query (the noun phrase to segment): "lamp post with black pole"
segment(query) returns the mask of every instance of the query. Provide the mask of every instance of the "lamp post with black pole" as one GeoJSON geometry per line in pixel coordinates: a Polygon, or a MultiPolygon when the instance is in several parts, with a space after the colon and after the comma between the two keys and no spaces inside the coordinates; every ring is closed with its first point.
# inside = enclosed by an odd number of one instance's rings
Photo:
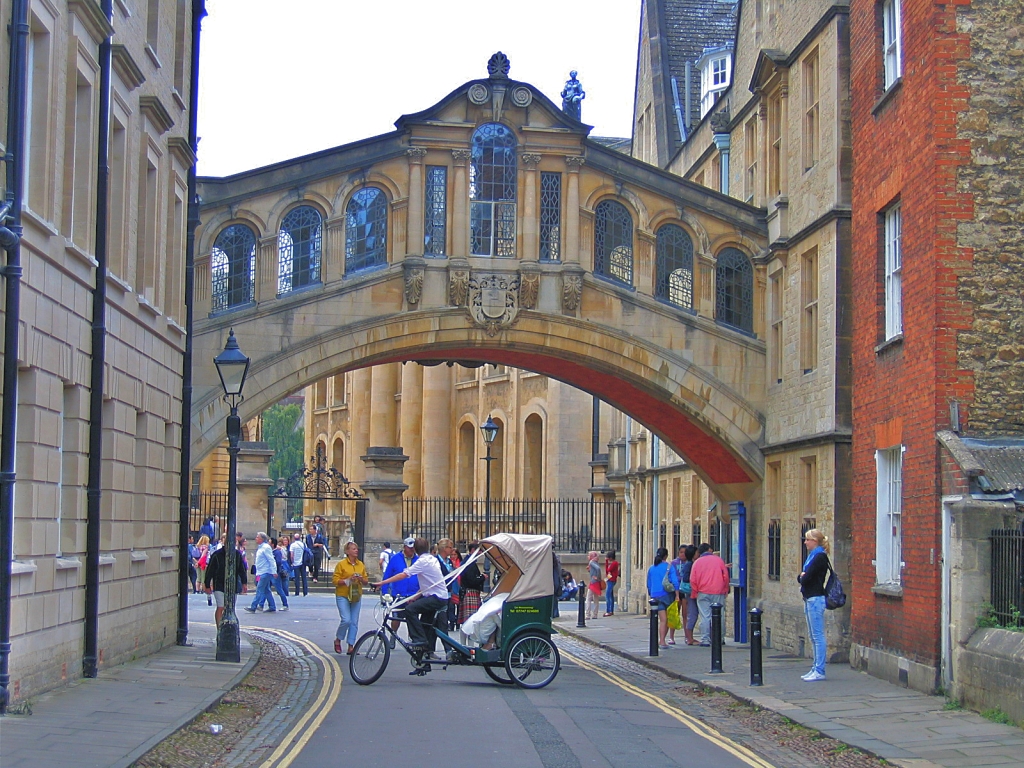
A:
{"type": "Polygon", "coordinates": [[[486,448],[486,455],[482,460],[486,462],[486,477],[485,486],[486,490],[485,505],[485,537],[489,537],[491,533],[491,462],[496,459],[491,454],[492,445],[499,430],[498,426],[489,415],[486,421],[481,427],[486,448]]]}
{"type": "Polygon", "coordinates": [[[230,406],[230,414],[227,419],[227,429],[229,464],[229,480],[227,506],[227,523],[224,566],[224,613],[218,630],[216,657],[217,661],[240,662],[240,647],[239,626],[235,608],[237,578],[235,548],[237,505],[237,460],[241,430],[241,424],[237,406],[243,399],[242,393],[250,362],[240,348],[231,329],[224,350],[214,359],[224,392],[224,399],[230,406]]]}

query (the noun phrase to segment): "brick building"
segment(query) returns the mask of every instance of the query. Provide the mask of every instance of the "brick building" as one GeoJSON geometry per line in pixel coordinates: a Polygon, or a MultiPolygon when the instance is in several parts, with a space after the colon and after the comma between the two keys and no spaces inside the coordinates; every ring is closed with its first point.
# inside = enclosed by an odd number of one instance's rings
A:
{"type": "Polygon", "coordinates": [[[940,430],[986,440],[1024,433],[1024,367],[1018,333],[1024,320],[1020,192],[1024,153],[1019,127],[1021,117],[1019,3],[990,0],[944,5],[908,0],[884,0],[851,5],[851,94],[854,159],[853,233],[854,337],[854,554],[852,565],[852,663],[868,671],[927,691],[939,686],[950,643],[943,641],[943,564],[950,561],[942,541],[944,504],[937,435],[940,430]]]}

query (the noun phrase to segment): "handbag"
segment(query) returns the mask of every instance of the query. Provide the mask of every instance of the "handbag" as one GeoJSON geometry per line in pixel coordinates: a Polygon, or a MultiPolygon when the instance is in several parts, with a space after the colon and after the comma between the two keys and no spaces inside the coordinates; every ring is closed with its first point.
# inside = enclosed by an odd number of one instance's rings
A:
{"type": "Polygon", "coordinates": [[[671,563],[669,563],[662,581],[662,589],[668,594],[673,594],[676,592],[677,588],[670,578],[670,569],[674,567],[671,563]]]}
{"type": "Polygon", "coordinates": [[[825,601],[826,609],[833,610],[843,607],[846,603],[847,597],[843,589],[842,583],[836,575],[830,564],[829,565],[830,574],[825,586],[825,601]]]}

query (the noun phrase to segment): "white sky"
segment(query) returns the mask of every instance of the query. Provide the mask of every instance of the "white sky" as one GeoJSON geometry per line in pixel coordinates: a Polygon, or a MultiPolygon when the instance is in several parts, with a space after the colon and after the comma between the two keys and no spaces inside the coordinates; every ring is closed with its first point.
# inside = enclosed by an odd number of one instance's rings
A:
{"type": "Polygon", "coordinates": [[[576,69],[585,92],[582,120],[595,127],[591,135],[630,136],[639,28],[640,0],[507,0],[500,2],[471,0],[208,0],[201,41],[198,172],[202,175],[226,175],[392,131],[397,117],[426,109],[466,81],[486,77],[486,60],[499,49],[511,59],[510,78],[531,83],[556,103],[570,69],[576,69]]]}

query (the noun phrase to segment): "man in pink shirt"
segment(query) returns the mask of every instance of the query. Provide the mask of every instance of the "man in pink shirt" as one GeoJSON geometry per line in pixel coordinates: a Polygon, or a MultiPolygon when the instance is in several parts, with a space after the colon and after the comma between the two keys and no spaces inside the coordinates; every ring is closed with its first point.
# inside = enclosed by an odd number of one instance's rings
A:
{"type": "Polygon", "coordinates": [[[694,562],[691,570],[690,579],[692,590],[692,596],[696,599],[700,618],[701,646],[708,647],[711,641],[711,606],[715,603],[725,604],[730,582],[729,570],[722,558],[715,554],[710,545],[703,542],[698,549],[698,557],[694,562]]]}

